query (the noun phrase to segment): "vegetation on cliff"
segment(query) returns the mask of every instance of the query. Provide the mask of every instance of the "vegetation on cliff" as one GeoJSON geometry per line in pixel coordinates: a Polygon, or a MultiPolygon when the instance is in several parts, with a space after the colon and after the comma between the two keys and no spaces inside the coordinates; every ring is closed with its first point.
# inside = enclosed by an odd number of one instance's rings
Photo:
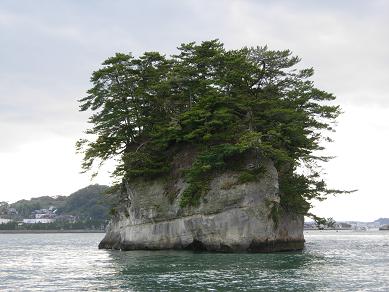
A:
{"type": "MultiPolygon", "coordinates": [[[[157,52],[147,52],[138,57],[128,54],[119,53],[103,62],[103,67],[92,74],[91,81],[93,85],[86,97],[80,99],[80,111],[91,111],[89,121],[91,128],[85,132],[94,138],[78,140],[77,150],[84,153],[83,168],[87,171],[110,159],[118,161],[114,175],[117,179],[117,187],[121,187],[123,182],[139,177],[150,179],[160,176],[169,176],[173,157],[181,149],[189,146],[196,149],[196,160],[184,175],[188,185],[181,198],[181,206],[196,205],[207,188],[207,183],[212,175],[223,169],[234,167],[240,169],[236,162],[247,152],[272,159],[278,171],[280,186],[280,205],[273,205],[273,215],[286,209],[318,219],[309,212],[312,199],[324,200],[327,195],[340,191],[328,189],[320,174],[319,162],[330,159],[319,155],[324,141],[331,141],[328,135],[333,129],[334,120],[340,113],[339,108],[330,102],[336,99],[333,95],[315,87],[312,81],[313,68],[303,69],[298,67],[299,59],[288,50],[274,51],[264,47],[256,47],[227,50],[218,40],[183,44],[178,48],[178,54],[169,57],[157,52]]],[[[256,178],[261,166],[254,166],[252,170],[242,172],[243,183],[256,178]]]]}

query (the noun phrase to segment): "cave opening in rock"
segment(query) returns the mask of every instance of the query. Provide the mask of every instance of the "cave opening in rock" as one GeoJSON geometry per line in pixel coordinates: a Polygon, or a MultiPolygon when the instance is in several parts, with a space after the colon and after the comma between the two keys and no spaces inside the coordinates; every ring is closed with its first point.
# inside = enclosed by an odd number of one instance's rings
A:
{"type": "Polygon", "coordinates": [[[192,243],[191,243],[187,246],[185,248],[186,250],[201,251],[206,251],[207,249],[206,247],[201,241],[194,239],[192,243]]]}

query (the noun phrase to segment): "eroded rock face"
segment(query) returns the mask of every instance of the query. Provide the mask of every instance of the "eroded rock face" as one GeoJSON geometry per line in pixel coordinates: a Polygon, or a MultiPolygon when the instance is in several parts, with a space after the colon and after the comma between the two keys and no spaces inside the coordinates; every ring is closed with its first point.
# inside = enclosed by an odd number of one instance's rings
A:
{"type": "Polygon", "coordinates": [[[130,205],[119,213],[109,224],[105,238],[101,241],[99,248],[128,250],[143,249],[184,249],[218,251],[241,251],[264,252],[295,250],[302,249],[304,244],[303,229],[303,216],[292,214],[281,214],[277,223],[273,221],[271,214],[271,206],[279,201],[278,190],[278,174],[271,161],[267,160],[258,161],[264,170],[262,177],[258,181],[243,183],[238,183],[239,172],[226,172],[216,177],[212,181],[208,192],[201,200],[200,206],[180,208],[180,197],[186,186],[184,180],[178,177],[174,183],[168,187],[177,191],[177,196],[172,203],[166,194],[167,182],[162,179],[150,181],[139,181],[128,184],[127,191],[130,205]]]}

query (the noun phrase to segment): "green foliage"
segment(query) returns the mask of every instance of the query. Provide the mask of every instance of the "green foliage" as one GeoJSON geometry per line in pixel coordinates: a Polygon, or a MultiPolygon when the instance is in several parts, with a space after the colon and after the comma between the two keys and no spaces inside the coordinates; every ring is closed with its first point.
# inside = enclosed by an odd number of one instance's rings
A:
{"type": "Polygon", "coordinates": [[[9,207],[9,204],[7,202],[1,201],[0,202],[0,215],[6,215],[9,207]]]}
{"type": "Polygon", "coordinates": [[[81,189],[67,197],[62,207],[57,210],[61,214],[68,214],[73,215],[78,217],[82,220],[106,220],[108,216],[110,205],[109,199],[104,195],[107,188],[106,186],[98,185],[91,185],[82,189],[81,189]]]}
{"type": "Polygon", "coordinates": [[[280,205],[280,204],[273,202],[273,203],[270,209],[270,215],[269,215],[273,222],[276,228],[278,227],[280,218],[282,213],[282,209],[280,205]]]}
{"type": "Polygon", "coordinates": [[[245,183],[255,181],[257,180],[257,176],[253,173],[248,171],[245,171],[241,173],[238,178],[238,183],[242,184],[245,183]]]}
{"type": "Polygon", "coordinates": [[[15,221],[11,221],[6,223],[0,224],[0,230],[15,230],[17,228],[18,224],[19,223],[15,221]]]}
{"type": "Polygon", "coordinates": [[[190,169],[186,171],[185,176],[186,180],[189,184],[188,188],[182,194],[180,205],[181,207],[198,205],[201,196],[207,191],[210,178],[214,172],[223,170],[227,167],[228,163],[227,161],[236,155],[241,154],[244,149],[239,145],[221,144],[210,147],[197,156],[197,158],[190,169]]]}
{"type": "Polygon", "coordinates": [[[117,211],[115,207],[112,207],[109,211],[109,215],[113,217],[117,215],[117,211]]]}
{"type": "MultiPolygon", "coordinates": [[[[311,199],[323,199],[329,194],[341,192],[328,189],[319,175],[318,161],[326,161],[329,157],[317,156],[318,151],[323,150],[322,141],[331,141],[327,134],[333,131],[333,124],[340,111],[338,107],[330,103],[336,98],[331,94],[316,88],[311,80],[313,69],[298,69],[299,58],[292,55],[289,50],[273,51],[265,47],[257,47],[228,50],[217,39],[198,44],[194,43],[182,44],[177,55],[167,57],[157,52],[147,52],[137,58],[129,54],[117,54],[104,62],[101,69],[93,73],[91,80],[93,86],[88,92],[88,96],[81,99],[80,111],[91,111],[90,122],[91,128],[86,132],[96,139],[81,139],[77,144],[77,149],[84,153],[84,171],[89,170],[109,159],[116,159],[118,163],[114,176],[120,181],[127,181],[137,177],[146,179],[169,174],[175,150],[188,144],[198,149],[198,155],[192,166],[184,175],[189,185],[182,195],[181,206],[197,205],[208,186],[207,182],[214,173],[232,166],[231,161],[235,161],[249,152],[272,159],[279,173],[280,181],[281,208],[308,215],[311,199]],[[309,174],[299,175],[298,169],[304,169],[309,174]]],[[[250,181],[255,176],[242,173],[242,181],[250,181]]]]}
{"type": "Polygon", "coordinates": [[[10,205],[10,207],[15,208],[18,212],[18,219],[29,218],[33,211],[39,209],[47,209],[51,206],[54,206],[57,210],[57,214],[65,214],[77,216],[82,220],[101,220],[103,221],[107,219],[109,210],[112,201],[104,195],[107,188],[106,186],[96,185],[91,185],[79,190],[69,196],[62,196],[52,197],[46,196],[34,198],[27,200],[20,200],[10,205]]]}
{"type": "Polygon", "coordinates": [[[200,199],[207,189],[206,187],[206,183],[199,181],[194,181],[196,182],[191,182],[187,188],[186,188],[181,197],[180,206],[183,207],[192,206],[196,206],[200,203],[200,199]]]}

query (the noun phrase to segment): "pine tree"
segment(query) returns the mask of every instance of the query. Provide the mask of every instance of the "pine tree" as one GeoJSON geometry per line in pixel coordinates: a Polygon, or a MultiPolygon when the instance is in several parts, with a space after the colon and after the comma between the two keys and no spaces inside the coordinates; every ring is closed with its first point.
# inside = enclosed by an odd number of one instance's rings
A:
{"type": "MultiPolygon", "coordinates": [[[[80,140],[77,145],[78,151],[84,151],[84,170],[92,170],[95,160],[100,163],[115,157],[119,161],[114,175],[121,181],[127,181],[137,177],[148,179],[169,174],[171,161],[174,154],[174,150],[189,144],[198,149],[198,155],[192,166],[186,173],[186,179],[189,185],[182,197],[181,206],[196,205],[207,188],[207,181],[219,170],[231,167],[231,158],[241,156],[251,151],[273,160],[279,175],[281,204],[273,208],[291,211],[320,219],[309,212],[312,199],[324,200],[328,194],[343,192],[329,189],[320,175],[319,163],[330,158],[317,155],[323,148],[323,141],[332,141],[328,135],[332,132],[335,119],[340,113],[339,107],[331,103],[336,98],[331,94],[316,88],[311,80],[313,69],[296,69],[300,59],[287,50],[274,52],[266,47],[244,48],[237,50],[227,50],[217,39],[198,44],[194,43],[182,44],[178,49],[178,54],[168,57],[156,52],[147,52],[137,58],[129,54],[117,54],[103,63],[103,68],[93,73],[91,80],[93,86],[88,92],[88,96],[81,99],[81,111],[92,111],[89,123],[93,126],[86,132],[97,138],[93,140],[80,140]]],[[[247,173],[241,179],[257,179],[253,173],[247,173]]]]}

